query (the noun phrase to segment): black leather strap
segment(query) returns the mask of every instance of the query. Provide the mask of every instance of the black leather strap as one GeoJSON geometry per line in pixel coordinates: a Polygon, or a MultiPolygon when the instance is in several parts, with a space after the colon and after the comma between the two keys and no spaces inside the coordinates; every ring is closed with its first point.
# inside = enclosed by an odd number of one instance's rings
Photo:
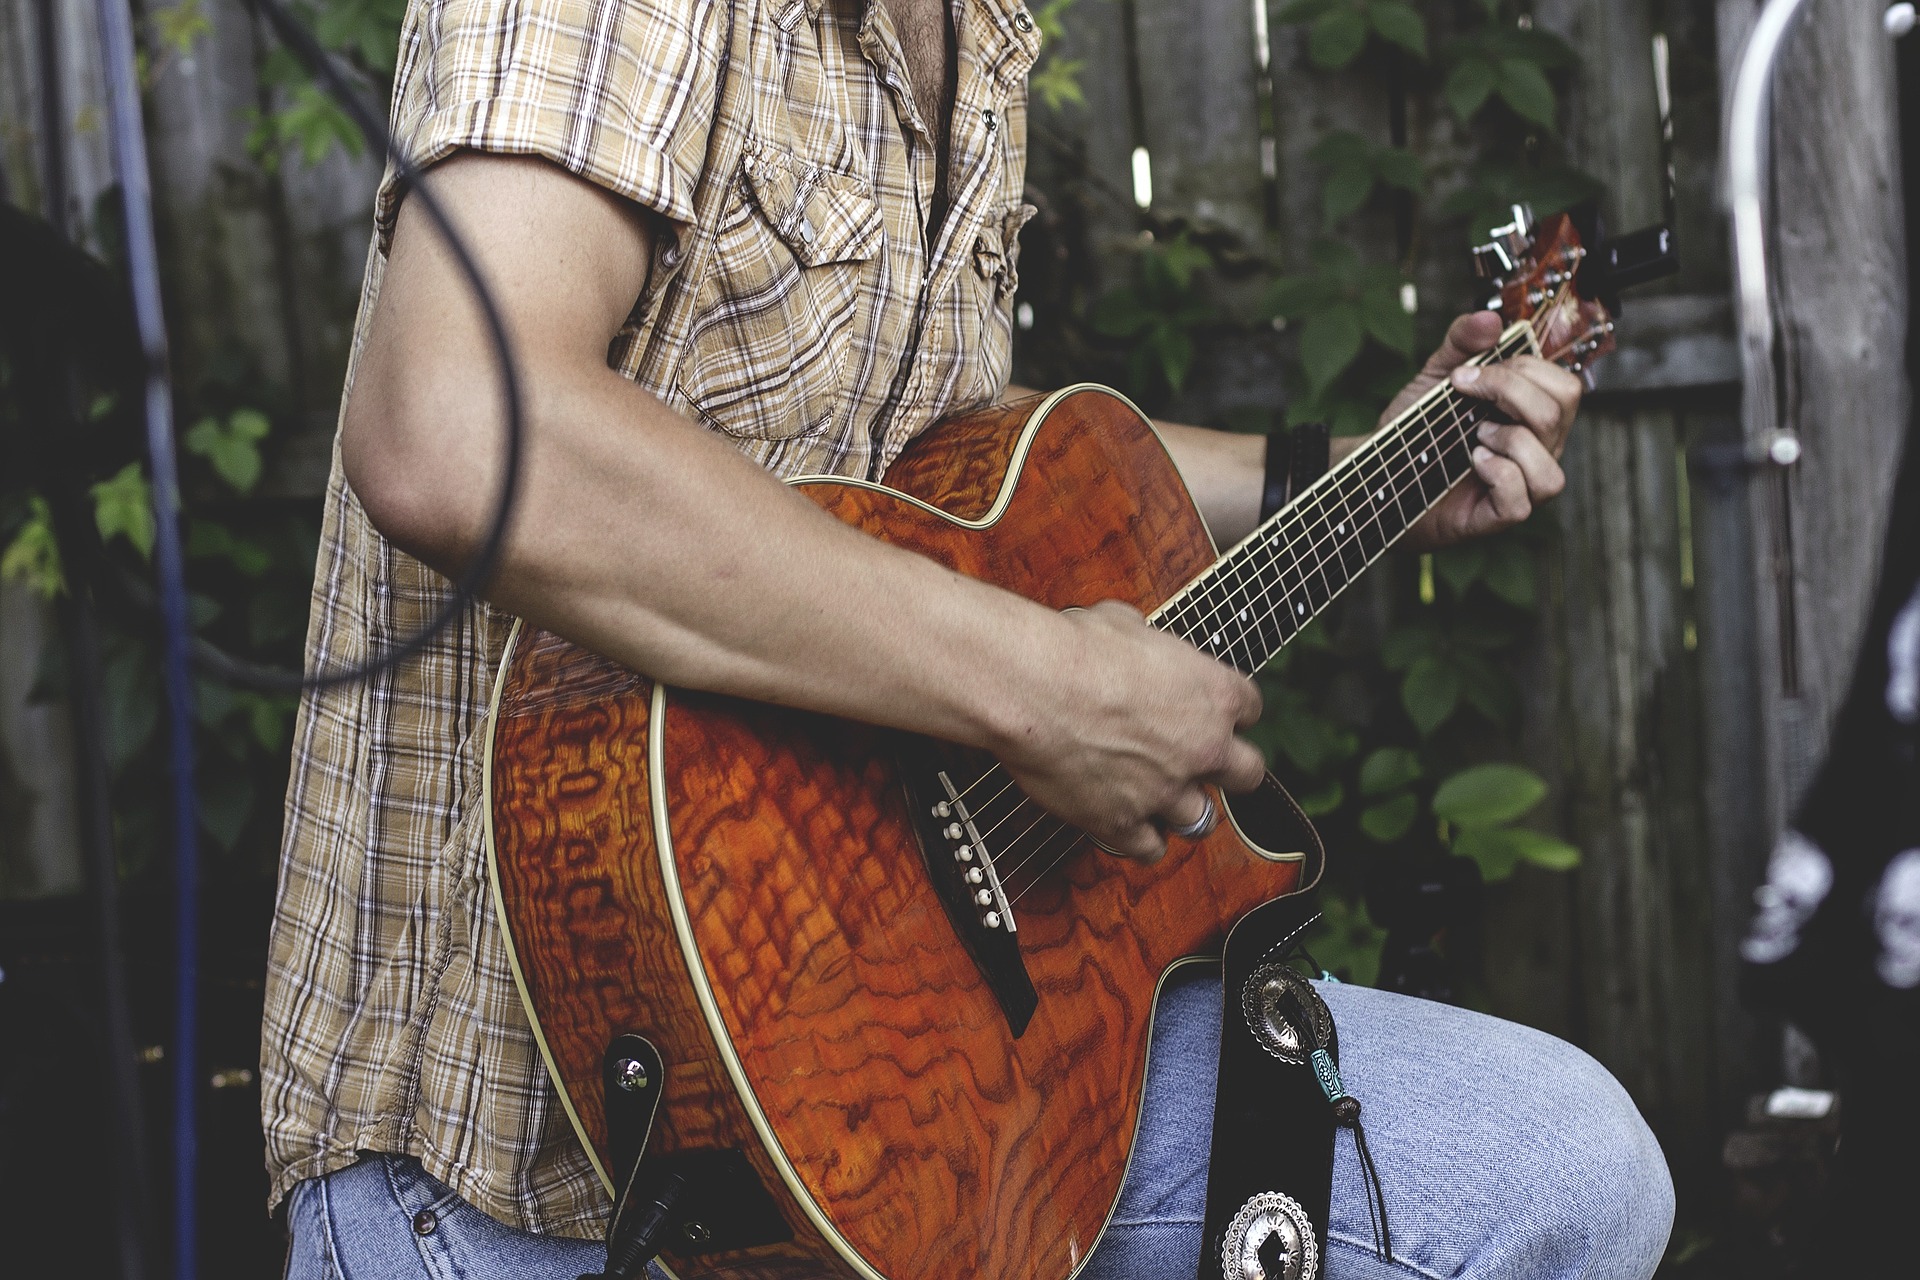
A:
{"type": "Polygon", "coordinates": [[[1289,501],[1299,497],[1305,490],[1327,472],[1330,464],[1330,429],[1325,422],[1311,422],[1294,428],[1290,437],[1290,488],[1289,501]]]}
{"type": "Polygon", "coordinates": [[[1337,1056],[1330,1014],[1297,972],[1290,981],[1277,974],[1307,926],[1318,916],[1310,894],[1272,900],[1247,914],[1230,934],[1223,957],[1224,1013],[1199,1280],[1239,1280],[1248,1275],[1246,1254],[1255,1255],[1264,1280],[1316,1280],[1324,1273],[1336,1120],[1310,1058],[1317,1041],[1337,1056]],[[1273,1010],[1294,1027],[1276,1034],[1268,1012],[1273,1010]],[[1285,1061],[1270,1045],[1287,1052],[1289,1039],[1300,1048],[1285,1061]],[[1315,1024],[1303,1037],[1298,1030],[1306,1023],[1315,1024]],[[1300,992],[1318,1010],[1302,1004],[1300,992]]]}
{"type": "Polygon", "coordinates": [[[1325,423],[1305,423],[1290,429],[1278,427],[1267,435],[1264,463],[1264,478],[1259,520],[1264,523],[1290,503],[1328,469],[1330,456],[1330,432],[1325,423]]]}

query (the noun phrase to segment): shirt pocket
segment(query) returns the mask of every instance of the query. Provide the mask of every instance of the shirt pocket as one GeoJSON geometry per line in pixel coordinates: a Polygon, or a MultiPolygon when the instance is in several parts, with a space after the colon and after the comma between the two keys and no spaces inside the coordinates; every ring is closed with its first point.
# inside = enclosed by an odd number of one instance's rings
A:
{"type": "Polygon", "coordinates": [[[988,215],[978,232],[972,256],[973,272],[967,273],[978,327],[978,373],[971,398],[977,403],[996,399],[1005,388],[1011,369],[1014,300],[1019,284],[1017,269],[1019,232],[1037,211],[1034,205],[1021,203],[988,215]]]}
{"type": "Polygon", "coordinates": [[[861,296],[866,272],[882,241],[882,220],[870,187],[859,177],[814,163],[765,142],[748,142],[733,199],[717,230],[678,382],[680,394],[704,422],[729,435],[752,440],[781,440],[828,431],[842,411],[854,335],[864,318],[861,296]]]}

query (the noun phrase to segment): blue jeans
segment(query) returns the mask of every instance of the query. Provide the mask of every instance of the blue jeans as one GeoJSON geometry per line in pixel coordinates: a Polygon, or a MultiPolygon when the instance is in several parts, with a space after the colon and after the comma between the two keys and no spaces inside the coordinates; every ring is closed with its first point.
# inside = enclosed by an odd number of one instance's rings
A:
{"type": "MultiPolygon", "coordinates": [[[[1367,1133],[1385,1190],[1395,1262],[1383,1263],[1376,1255],[1352,1137],[1337,1136],[1327,1274],[1333,1280],[1505,1280],[1646,1280],[1660,1262],[1673,1216],[1673,1189],[1660,1149],[1619,1084],[1589,1056],[1543,1033],[1451,1007],[1337,983],[1320,987],[1337,1020],[1343,1080],[1364,1105],[1367,1133]]],[[[569,1280],[602,1267],[605,1249],[594,1243],[529,1235],[504,1226],[462,1202],[409,1158],[370,1156],[351,1168],[298,1185],[292,1196],[290,1280],[569,1280]]],[[[1191,967],[1166,984],[1157,1016],[1143,1118],[1121,1202],[1080,1280],[1189,1280],[1198,1267],[1221,1003],[1216,974],[1191,967]]]]}

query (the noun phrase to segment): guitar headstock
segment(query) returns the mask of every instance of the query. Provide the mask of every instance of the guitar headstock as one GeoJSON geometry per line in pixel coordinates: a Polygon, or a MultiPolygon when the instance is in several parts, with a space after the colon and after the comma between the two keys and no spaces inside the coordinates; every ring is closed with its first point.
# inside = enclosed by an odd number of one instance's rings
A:
{"type": "Polygon", "coordinates": [[[1598,274],[1588,265],[1590,256],[1571,217],[1563,212],[1534,223],[1530,210],[1516,204],[1512,224],[1493,229],[1491,242],[1474,248],[1475,269],[1500,291],[1488,305],[1511,322],[1531,322],[1542,356],[1579,373],[1615,348],[1613,319],[1609,309],[1581,273],[1598,274]]]}

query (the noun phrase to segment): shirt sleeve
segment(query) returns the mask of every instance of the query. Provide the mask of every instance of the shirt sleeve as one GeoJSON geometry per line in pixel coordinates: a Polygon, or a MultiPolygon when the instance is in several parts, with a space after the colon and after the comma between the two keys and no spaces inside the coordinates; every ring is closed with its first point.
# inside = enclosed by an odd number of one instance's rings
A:
{"type": "MultiPolygon", "coordinates": [[[[693,195],[705,157],[731,0],[412,0],[401,36],[391,124],[395,145],[421,171],[459,149],[541,157],[685,226],[694,219],[693,195]]],[[[380,247],[385,253],[406,186],[390,160],[375,201],[380,247]]]]}

